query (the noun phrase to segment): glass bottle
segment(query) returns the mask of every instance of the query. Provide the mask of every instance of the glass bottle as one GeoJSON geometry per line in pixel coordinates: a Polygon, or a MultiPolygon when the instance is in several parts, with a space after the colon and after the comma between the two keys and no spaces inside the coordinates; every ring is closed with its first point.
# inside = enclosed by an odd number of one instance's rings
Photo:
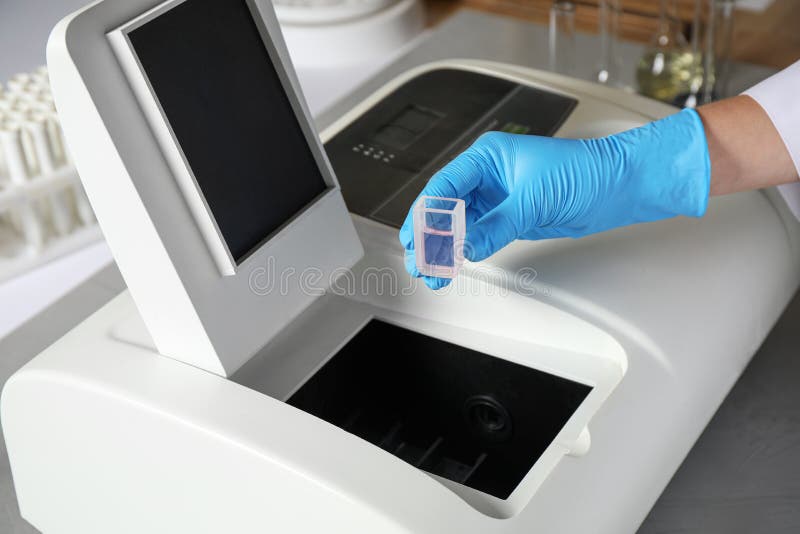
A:
{"type": "Polygon", "coordinates": [[[665,102],[679,104],[692,92],[692,83],[697,84],[696,79],[699,59],[692,49],[682,32],[680,21],[677,16],[676,0],[661,0],[658,29],[637,67],[636,76],[639,92],[645,95],[665,102]]]}

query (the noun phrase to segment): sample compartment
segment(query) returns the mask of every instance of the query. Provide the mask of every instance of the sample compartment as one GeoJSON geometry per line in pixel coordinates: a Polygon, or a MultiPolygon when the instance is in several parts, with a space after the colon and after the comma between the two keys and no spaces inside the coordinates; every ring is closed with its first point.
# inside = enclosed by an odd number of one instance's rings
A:
{"type": "Polygon", "coordinates": [[[391,453],[418,468],[502,499],[507,499],[593,388],[586,385],[504,360],[381,321],[373,319],[294,394],[287,403],[329,422],[391,453]]]}

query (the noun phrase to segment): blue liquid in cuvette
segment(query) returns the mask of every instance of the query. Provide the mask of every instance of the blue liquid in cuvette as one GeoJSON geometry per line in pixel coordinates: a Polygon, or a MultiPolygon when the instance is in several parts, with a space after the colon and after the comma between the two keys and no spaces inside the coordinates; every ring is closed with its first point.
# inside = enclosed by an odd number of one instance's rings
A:
{"type": "Polygon", "coordinates": [[[426,233],[424,234],[425,248],[425,262],[430,265],[444,266],[449,267],[454,266],[454,240],[452,235],[445,235],[426,233]]]}

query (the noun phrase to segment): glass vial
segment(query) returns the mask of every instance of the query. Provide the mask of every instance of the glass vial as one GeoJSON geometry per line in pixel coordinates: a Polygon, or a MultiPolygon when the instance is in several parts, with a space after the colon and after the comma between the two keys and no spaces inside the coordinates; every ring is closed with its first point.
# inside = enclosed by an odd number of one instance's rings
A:
{"type": "Polygon", "coordinates": [[[575,2],[564,0],[554,0],[550,10],[549,25],[549,61],[551,71],[567,75],[575,75],[575,2]]]}
{"type": "Polygon", "coordinates": [[[621,60],[618,52],[619,31],[619,22],[621,10],[621,0],[599,0],[598,7],[599,7],[598,16],[601,57],[596,76],[597,82],[610,85],[620,85],[621,60]]]}
{"type": "Polygon", "coordinates": [[[698,76],[700,88],[698,92],[697,104],[710,103],[713,99],[726,97],[728,93],[727,87],[734,14],[734,0],[696,0],[697,4],[693,23],[692,48],[698,59],[698,76]]]}

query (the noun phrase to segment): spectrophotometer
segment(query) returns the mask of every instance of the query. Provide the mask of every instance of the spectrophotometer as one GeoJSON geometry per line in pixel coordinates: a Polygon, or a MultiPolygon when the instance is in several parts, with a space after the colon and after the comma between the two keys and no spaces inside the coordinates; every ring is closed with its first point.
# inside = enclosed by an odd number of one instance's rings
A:
{"type": "Polygon", "coordinates": [[[626,228],[579,240],[519,241],[480,264],[467,264],[450,289],[435,294],[406,275],[396,229],[429,176],[486,130],[570,137],[603,136],[665,116],[674,109],[640,97],[528,68],[459,59],[421,66],[391,81],[317,137],[268,0],[102,0],[71,15],[56,26],[47,48],[55,99],[75,164],[128,288],[10,378],[2,394],[2,419],[21,515],[46,534],[275,532],[280,533],[633,533],[799,285],[798,226],[773,192],[751,192],[713,201],[703,220],[679,219],[626,228]]]}

